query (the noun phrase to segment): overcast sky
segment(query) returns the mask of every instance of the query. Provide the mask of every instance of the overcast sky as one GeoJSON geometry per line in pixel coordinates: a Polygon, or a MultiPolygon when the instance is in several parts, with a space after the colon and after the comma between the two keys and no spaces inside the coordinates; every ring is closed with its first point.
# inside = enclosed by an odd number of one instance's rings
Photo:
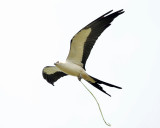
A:
{"type": "Polygon", "coordinates": [[[125,13],[121,15],[113,21],[111,26],[107,28],[97,41],[90,55],[86,65],[87,73],[95,77],[123,88],[122,90],[107,87],[103,85],[104,90],[111,94],[111,98],[93,87],[82,79],[86,86],[92,91],[99,101],[105,118],[107,122],[111,123],[112,128],[159,128],[160,110],[160,44],[160,11],[159,7],[160,3],[158,0],[69,0],[1,0],[0,3],[0,78],[0,128],[104,128],[108,127],[104,123],[101,117],[96,103],[93,98],[76,78],[71,76],[64,77],[60,79],[52,86],[43,79],[42,74],[43,67],[52,65],[57,61],[65,61],[69,51],[70,43],[71,38],[82,28],[89,23],[108,11],[112,10],[116,11],[120,9],[124,9],[125,13]]]}

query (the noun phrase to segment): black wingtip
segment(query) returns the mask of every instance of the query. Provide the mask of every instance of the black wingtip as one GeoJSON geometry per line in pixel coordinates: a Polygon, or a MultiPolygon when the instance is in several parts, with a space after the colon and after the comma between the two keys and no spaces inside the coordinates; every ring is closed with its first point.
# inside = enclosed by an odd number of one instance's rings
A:
{"type": "Polygon", "coordinates": [[[113,11],[114,10],[111,10],[109,11],[103,15],[101,16],[103,17],[107,15],[113,11]]]}
{"type": "Polygon", "coordinates": [[[117,11],[120,15],[121,14],[125,12],[122,8],[121,10],[117,11]]]}
{"type": "Polygon", "coordinates": [[[112,14],[110,14],[110,13],[114,10],[111,10],[100,17],[107,17],[109,14],[111,15],[114,14],[118,15],[117,16],[125,12],[123,9],[121,9],[117,11],[112,13],[112,14]]]}

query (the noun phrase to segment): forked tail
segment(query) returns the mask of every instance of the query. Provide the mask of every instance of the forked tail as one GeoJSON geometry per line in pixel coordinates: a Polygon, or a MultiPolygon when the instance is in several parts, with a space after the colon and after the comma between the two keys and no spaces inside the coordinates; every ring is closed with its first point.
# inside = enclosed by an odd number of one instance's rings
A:
{"type": "Polygon", "coordinates": [[[89,81],[88,82],[101,91],[110,96],[112,96],[105,91],[103,89],[99,84],[103,84],[109,86],[110,87],[114,87],[119,89],[123,89],[121,87],[117,86],[114,85],[100,80],[91,76],[89,76],[93,79],[94,79],[95,82],[93,83],[89,81]]]}

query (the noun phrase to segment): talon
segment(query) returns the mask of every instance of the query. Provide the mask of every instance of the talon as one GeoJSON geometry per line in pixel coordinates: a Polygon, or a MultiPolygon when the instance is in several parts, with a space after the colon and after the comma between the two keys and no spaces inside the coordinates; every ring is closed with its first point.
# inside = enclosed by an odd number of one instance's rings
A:
{"type": "Polygon", "coordinates": [[[78,77],[78,80],[81,81],[82,77],[81,73],[78,77]]]}

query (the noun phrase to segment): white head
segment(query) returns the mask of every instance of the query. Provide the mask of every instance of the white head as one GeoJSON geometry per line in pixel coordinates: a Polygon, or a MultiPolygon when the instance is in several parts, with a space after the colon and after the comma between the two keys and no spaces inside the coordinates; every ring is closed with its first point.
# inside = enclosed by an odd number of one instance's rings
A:
{"type": "Polygon", "coordinates": [[[55,66],[59,64],[61,62],[57,61],[58,62],[54,63],[55,66]]]}
{"type": "Polygon", "coordinates": [[[59,68],[63,66],[63,63],[58,61],[55,63],[54,64],[55,66],[59,68]]]}

